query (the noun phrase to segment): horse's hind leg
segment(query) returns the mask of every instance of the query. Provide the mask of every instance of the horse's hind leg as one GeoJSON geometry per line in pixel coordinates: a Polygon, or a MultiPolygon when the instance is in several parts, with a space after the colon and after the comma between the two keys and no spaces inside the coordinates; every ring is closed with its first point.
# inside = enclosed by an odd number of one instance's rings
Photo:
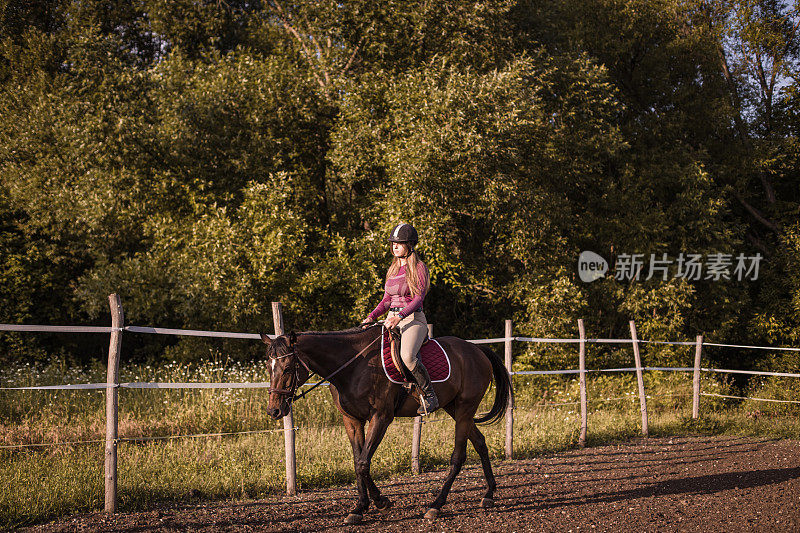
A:
{"type": "Polygon", "coordinates": [[[487,490],[481,501],[481,507],[488,508],[493,506],[493,496],[496,489],[496,483],[491,464],[484,436],[473,422],[472,427],[469,433],[469,439],[472,443],[480,458],[487,485],[487,490]]]}
{"type": "Polygon", "coordinates": [[[456,419],[455,436],[455,444],[450,463],[450,470],[439,494],[425,514],[425,518],[433,519],[437,517],[440,509],[444,504],[451,489],[453,482],[460,471],[466,459],[466,441],[472,426],[474,426],[471,415],[461,417],[456,419]]]}

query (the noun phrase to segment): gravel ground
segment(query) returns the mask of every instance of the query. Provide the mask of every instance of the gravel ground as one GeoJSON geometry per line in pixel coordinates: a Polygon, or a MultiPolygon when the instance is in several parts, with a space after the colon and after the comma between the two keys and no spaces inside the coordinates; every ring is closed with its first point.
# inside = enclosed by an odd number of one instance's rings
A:
{"type": "Polygon", "coordinates": [[[800,441],[726,437],[676,437],[647,439],[495,464],[498,486],[494,508],[485,510],[478,507],[483,488],[482,473],[478,465],[467,465],[456,480],[447,504],[435,522],[421,518],[444,478],[445,470],[382,481],[379,486],[395,505],[386,512],[371,510],[359,526],[343,526],[347,511],[355,503],[355,486],[308,491],[294,497],[276,497],[260,500],[213,502],[190,505],[165,505],[146,512],[122,513],[112,518],[99,513],[69,517],[27,529],[40,532],[83,531],[340,531],[372,532],[457,531],[632,531],[702,531],[706,532],[771,531],[800,531],[800,441]]]}

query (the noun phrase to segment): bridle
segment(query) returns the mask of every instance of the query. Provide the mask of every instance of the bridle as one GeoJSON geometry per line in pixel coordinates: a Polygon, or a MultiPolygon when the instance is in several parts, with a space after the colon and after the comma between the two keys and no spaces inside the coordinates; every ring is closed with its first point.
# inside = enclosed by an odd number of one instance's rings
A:
{"type": "Polygon", "coordinates": [[[288,396],[288,400],[290,408],[293,402],[302,398],[317,387],[326,382],[330,382],[330,379],[348,366],[361,356],[383,336],[383,329],[381,329],[381,334],[377,337],[358,353],[343,364],[330,374],[299,395],[295,395],[300,384],[299,371],[296,361],[299,361],[307,371],[309,376],[314,373],[309,367],[295,352],[295,343],[290,343],[288,352],[280,355],[269,355],[270,360],[275,361],[293,356],[295,356],[292,375],[289,388],[284,389],[269,387],[267,390],[271,393],[277,394],[281,397],[288,396]]]}
{"type": "MultiPolygon", "coordinates": [[[[288,389],[275,388],[271,387],[267,389],[270,393],[274,393],[281,397],[288,396],[290,407],[295,399],[295,393],[299,385],[299,370],[296,361],[299,361],[306,369],[310,375],[313,373],[307,365],[297,356],[293,362],[293,371],[291,377],[290,385],[288,389]]],[[[269,354],[269,358],[274,361],[290,357],[295,355],[294,346],[290,344],[290,351],[284,354],[274,356],[269,354]]]]}

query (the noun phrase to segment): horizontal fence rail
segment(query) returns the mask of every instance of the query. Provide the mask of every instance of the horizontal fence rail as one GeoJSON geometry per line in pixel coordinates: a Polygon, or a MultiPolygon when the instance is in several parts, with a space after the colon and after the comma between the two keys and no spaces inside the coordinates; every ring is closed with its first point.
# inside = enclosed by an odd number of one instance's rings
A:
{"type": "Polygon", "coordinates": [[[731,373],[753,375],[765,376],[788,377],[792,377],[796,378],[800,377],[800,374],[796,373],[773,372],[757,371],[747,371],[727,369],[707,368],[700,369],[707,372],[726,373],[731,373]]]}
{"type": "Polygon", "coordinates": [[[38,386],[16,387],[0,387],[0,390],[77,390],[94,390],[112,388],[117,387],[117,385],[104,383],[88,383],[86,384],[72,384],[54,385],[38,386]]]}
{"type": "MultiPolygon", "coordinates": [[[[65,326],[0,324],[0,331],[29,332],[74,333],[110,333],[116,331],[125,331],[133,333],[221,338],[230,338],[250,340],[261,340],[261,333],[226,332],[199,330],[177,329],[142,326],[127,326],[120,328],[97,326],[65,326]]],[[[581,343],[581,338],[547,338],[511,336],[482,339],[467,339],[467,341],[476,344],[504,343],[510,341],[537,343],[581,343]]],[[[623,344],[642,343],[668,345],[694,346],[698,343],[692,341],[658,341],[639,339],[635,341],[631,339],[607,338],[587,338],[582,341],[586,343],[611,344],[623,344]]],[[[706,346],[783,351],[800,351],[800,348],[716,343],[703,341],[702,345],[706,346]]],[[[769,375],[786,375],[797,378],[800,374],[762,373],[751,371],[709,369],[703,371],[736,372],[769,375]]],[[[264,334],[273,340],[276,336],[272,334],[264,334]]],[[[664,370],[676,370],[665,366],[664,370]]],[[[608,371],[606,368],[593,371],[608,371]]],[[[644,369],[657,369],[653,366],[644,369]]]]}
{"type": "Polygon", "coordinates": [[[800,348],[790,347],[769,347],[763,346],[741,345],[730,344],[712,343],[704,342],[704,345],[708,346],[725,347],[748,349],[774,350],[779,351],[800,351],[800,348]]]}
{"type": "MultiPolygon", "coordinates": [[[[636,372],[639,386],[638,394],[619,398],[594,398],[594,402],[632,401],[638,398],[641,404],[643,435],[647,435],[647,399],[652,399],[645,392],[641,376],[642,371],[693,372],[692,417],[699,418],[699,400],[701,396],[740,400],[748,400],[789,404],[800,404],[798,400],[784,400],[727,395],[700,391],[700,373],[725,373],[761,376],[800,378],[800,373],[755,371],[701,367],[703,346],[782,351],[800,351],[800,348],[730,344],[706,342],[701,335],[694,341],[656,341],[636,339],[635,324],[631,321],[631,338],[585,338],[582,321],[578,321],[580,338],[549,338],[513,336],[512,322],[507,320],[503,337],[467,340],[474,344],[505,344],[505,365],[511,376],[550,375],[580,375],[580,401],[555,403],[543,402],[534,407],[581,406],[580,445],[585,445],[587,429],[587,396],[585,376],[590,373],[636,372]],[[580,344],[580,368],[549,370],[512,370],[512,342],[531,343],[580,344]],[[662,367],[641,365],[638,348],[642,344],[696,346],[694,367],[662,367]],[[618,368],[586,369],[584,365],[584,348],[586,344],[630,344],[633,348],[636,366],[618,368]]],[[[262,333],[211,331],[138,326],[123,326],[122,309],[118,296],[110,295],[109,301],[115,320],[111,327],[101,326],[67,326],[0,324],[0,332],[85,333],[111,334],[112,341],[109,350],[109,372],[107,383],[62,384],[21,387],[0,387],[0,391],[59,390],[105,390],[107,403],[105,440],[96,440],[10,445],[0,445],[0,449],[8,449],[106,443],[105,481],[106,485],[105,510],[110,513],[116,512],[117,492],[117,445],[121,442],[135,442],[275,433],[283,433],[285,440],[287,495],[296,492],[295,432],[301,428],[294,425],[292,411],[284,419],[284,427],[280,429],[263,429],[234,432],[147,436],[118,437],[117,432],[118,389],[265,389],[271,386],[266,382],[224,382],[218,383],[196,382],[183,383],[169,382],[119,382],[118,375],[120,338],[122,333],[167,335],[250,340],[262,340],[262,333]]],[[[446,421],[446,418],[423,419],[417,416],[413,421],[412,450],[412,472],[419,473],[419,447],[422,426],[426,423],[446,421]]],[[[508,459],[513,457],[513,404],[506,411],[505,454],[508,459]]],[[[284,332],[281,305],[274,301],[273,310],[275,333],[266,336],[273,339],[284,332]]],[[[318,383],[306,383],[301,386],[312,386],[318,383]]],[[[688,396],[688,393],[669,396],[688,396]]],[[[433,325],[429,325],[431,338],[433,325]]]]}
{"type": "Polygon", "coordinates": [[[89,326],[62,326],[40,325],[24,325],[0,324],[0,331],[33,332],[69,333],[110,333],[114,331],[120,331],[120,328],[89,326]]]}
{"type": "Polygon", "coordinates": [[[800,401],[792,400],[767,399],[763,398],[743,397],[739,396],[725,395],[713,393],[701,393],[702,396],[717,397],[731,399],[754,400],[759,401],[781,403],[800,404],[800,401]]]}
{"type": "Polygon", "coordinates": [[[254,389],[269,388],[271,383],[265,382],[259,382],[251,383],[247,382],[217,383],[190,382],[186,383],[166,382],[132,382],[130,383],[119,383],[120,388],[141,389],[254,389]]]}
{"type": "MultiPolygon", "coordinates": [[[[85,390],[115,388],[147,389],[250,389],[269,388],[270,384],[266,382],[222,382],[218,383],[200,382],[125,382],[116,384],[98,383],[53,385],[18,387],[0,387],[0,390],[85,390]]],[[[751,375],[800,378],[800,373],[767,372],[709,368],[699,368],[703,372],[726,373],[733,373],[751,375]]],[[[578,374],[582,371],[578,369],[564,369],[566,370],[511,371],[509,375],[561,375],[578,374]]],[[[641,371],[658,371],[691,372],[695,369],[691,367],[648,367],[642,366],[641,371]]],[[[636,372],[636,367],[626,367],[624,368],[594,369],[585,369],[585,373],[601,373],[636,372]]],[[[317,385],[317,382],[309,382],[300,386],[310,386],[317,385]]]]}
{"type": "MultiPolygon", "coordinates": [[[[97,326],[68,326],[0,324],[0,331],[33,332],[70,333],[109,333],[117,331],[126,331],[134,333],[205,337],[261,340],[261,335],[257,333],[246,333],[192,330],[134,326],[127,326],[118,328],[97,326]]],[[[269,334],[269,338],[274,339],[275,335],[269,334]]]]}
{"type": "MultiPolygon", "coordinates": [[[[152,327],[128,326],[123,329],[127,332],[166,335],[190,336],[201,337],[226,338],[257,340],[261,340],[261,335],[257,333],[247,333],[225,332],[194,330],[160,328],[152,327]]],[[[276,335],[267,335],[269,338],[274,339],[276,335]]]]}

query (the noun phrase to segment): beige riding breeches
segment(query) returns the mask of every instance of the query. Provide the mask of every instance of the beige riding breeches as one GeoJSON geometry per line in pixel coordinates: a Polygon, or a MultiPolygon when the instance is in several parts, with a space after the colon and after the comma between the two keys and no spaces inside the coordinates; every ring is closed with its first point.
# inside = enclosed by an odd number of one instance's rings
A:
{"type": "MultiPolygon", "coordinates": [[[[397,327],[401,333],[401,343],[400,354],[404,364],[406,365],[408,369],[413,371],[417,363],[417,355],[424,340],[427,334],[427,321],[423,311],[417,311],[403,319],[398,323],[397,327]]],[[[397,316],[396,312],[390,312],[388,317],[397,316]]]]}

